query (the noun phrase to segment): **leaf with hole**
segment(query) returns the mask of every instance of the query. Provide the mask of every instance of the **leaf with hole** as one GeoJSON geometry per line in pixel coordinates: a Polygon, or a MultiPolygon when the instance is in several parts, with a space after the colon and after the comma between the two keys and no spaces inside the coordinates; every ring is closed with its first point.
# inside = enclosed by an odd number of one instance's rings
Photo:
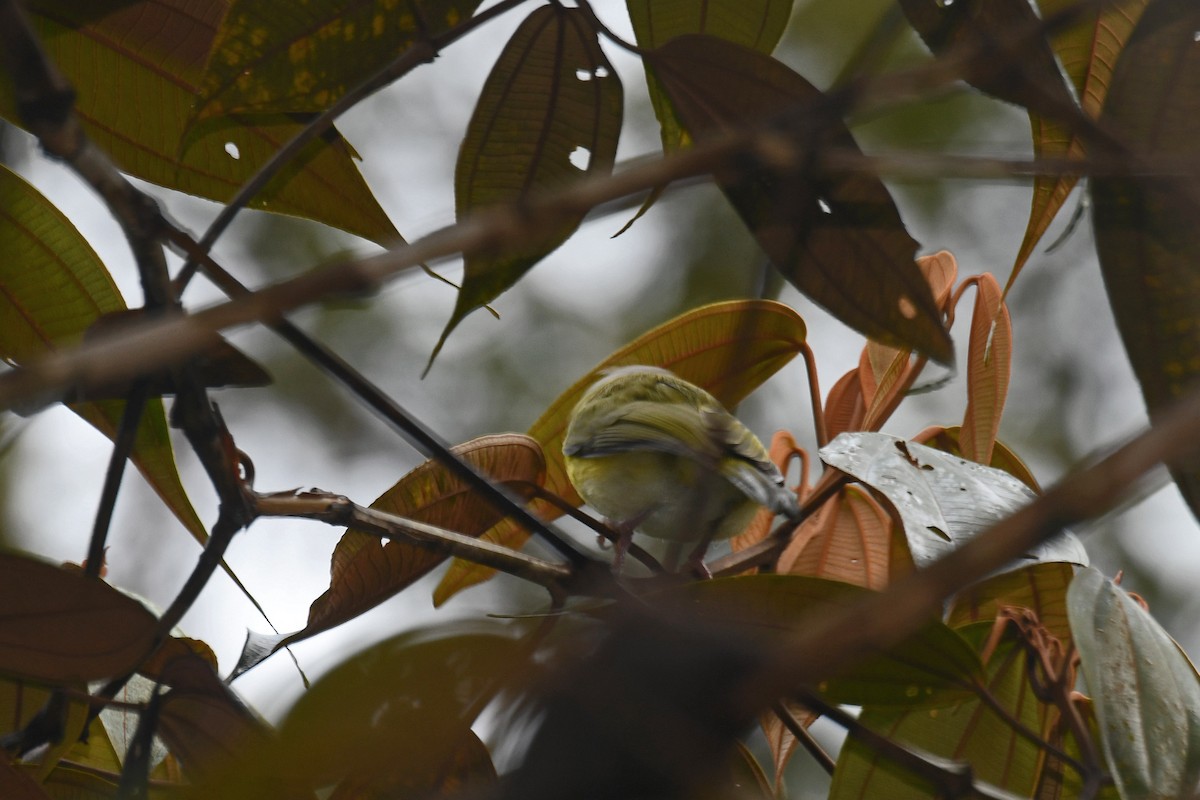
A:
{"type": "MultiPolygon", "coordinates": [[[[584,176],[611,173],[623,116],[623,89],[615,71],[604,54],[583,11],[555,5],[539,8],[528,16],[507,43],[484,86],[462,142],[455,171],[456,216],[461,221],[475,211],[564,187],[584,176]]],[[[566,215],[552,230],[532,232],[484,252],[470,253],[465,256],[463,283],[450,319],[430,358],[431,363],[452,330],[470,313],[492,301],[574,232],[583,215],[566,215]]]]}
{"type": "MultiPolygon", "coordinates": [[[[641,364],[665,368],[709,391],[730,409],[803,350],[807,328],[797,313],[785,304],[767,300],[718,302],[690,311],[646,333],[602,361],[561,394],[527,431],[541,445],[546,461],[545,489],[575,507],[583,503],[567,477],[561,447],[569,417],[584,392],[610,367],[641,364]]],[[[492,577],[493,570],[456,559],[434,593],[435,604],[440,604],[463,589],[492,577]]],[[[504,521],[483,538],[516,549],[526,541],[528,534],[516,525],[504,521]]],[[[531,507],[541,519],[553,520],[563,513],[550,503],[536,502],[531,507]]]]}
{"type": "Polygon", "coordinates": [[[643,55],[691,137],[701,141],[768,126],[797,150],[783,165],[745,159],[722,164],[714,177],[771,261],[789,282],[846,324],[887,345],[911,347],[943,363],[953,362],[953,348],[928,284],[914,260],[918,244],[909,235],[886,187],[877,177],[865,174],[836,174],[822,169],[815,155],[828,150],[859,155],[857,144],[822,93],[805,79],[772,57],[712,36],[683,35],[643,55]]]}
{"type": "MultiPolygon", "coordinates": [[[[75,107],[90,138],[125,172],[156,184],[220,202],[226,201],[278,150],[304,126],[286,115],[262,115],[251,120],[213,119],[188,131],[188,125],[217,28],[227,8],[226,2],[193,3],[181,0],[146,3],[66,3],[41,0],[28,5],[31,21],[51,60],[63,71],[77,92],[75,107]]],[[[350,147],[335,133],[311,143],[251,201],[251,207],[306,217],[379,242],[394,242],[398,234],[355,167],[350,147]]],[[[0,116],[20,125],[8,82],[0,83],[0,116]]]]}
{"type": "MultiPolygon", "coordinates": [[[[884,494],[901,516],[910,551],[918,568],[925,567],[1033,500],[1033,492],[1010,474],[921,445],[881,433],[845,433],[820,450],[822,460],[884,494]]],[[[1048,542],[1043,543],[1003,569],[1014,569],[1034,563],[1060,561],[1087,565],[1087,554],[1078,538],[1068,531],[1048,542]]]]}
{"type": "Polygon", "coordinates": [[[1080,657],[1084,680],[1094,705],[1106,758],[1122,798],[1191,798],[1200,779],[1200,678],[1182,650],[1139,603],[1096,569],[1080,571],[1066,593],[1071,628],[1080,657]]]}

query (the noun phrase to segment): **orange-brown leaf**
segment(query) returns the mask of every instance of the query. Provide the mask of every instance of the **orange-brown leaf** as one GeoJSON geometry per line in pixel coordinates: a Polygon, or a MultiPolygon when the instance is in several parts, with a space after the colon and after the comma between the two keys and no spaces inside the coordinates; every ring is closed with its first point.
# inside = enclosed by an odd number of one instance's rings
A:
{"type": "Polygon", "coordinates": [[[1011,319],[998,283],[992,275],[984,273],[976,281],[976,295],[972,318],[967,371],[968,399],[958,445],[964,457],[982,464],[989,464],[994,443],[998,432],[1011,374],[1012,334],[1011,319]]]}
{"type": "MultiPolygon", "coordinates": [[[[798,314],[786,304],[765,300],[720,302],[694,309],[646,333],[602,361],[559,396],[527,431],[542,447],[546,462],[545,488],[571,504],[578,506],[583,502],[567,477],[562,455],[562,444],[569,418],[580,397],[605,370],[616,366],[640,364],[662,367],[709,391],[727,407],[732,408],[800,352],[806,336],[805,324],[798,314]]],[[[434,600],[439,605],[459,591],[492,577],[492,570],[457,559],[435,591],[434,600]]],[[[514,524],[503,522],[485,536],[486,540],[516,548],[526,540],[528,534],[514,524]]],[[[548,503],[534,502],[533,509],[542,519],[555,519],[562,513],[548,503]]]]}
{"type": "Polygon", "coordinates": [[[815,515],[801,525],[793,540],[780,557],[777,567],[778,572],[825,578],[881,590],[888,583],[892,544],[891,521],[889,513],[863,489],[854,485],[845,487],[815,515]]]}
{"type": "Polygon", "coordinates": [[[825,401],[824,416],[827,439],[831,440],[841,433],[851,431],[861,430],[866,409],[858,367],[844,374],[831,388],[825,401]]]}

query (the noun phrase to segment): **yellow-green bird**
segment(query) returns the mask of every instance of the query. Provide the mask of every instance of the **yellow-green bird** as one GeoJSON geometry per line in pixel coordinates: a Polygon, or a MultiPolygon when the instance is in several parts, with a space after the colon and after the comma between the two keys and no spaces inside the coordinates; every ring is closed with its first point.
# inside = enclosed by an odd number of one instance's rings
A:
{"type": "Polygon", "coordinates": [[[572,413],[562,447],[568,476],[581,497],[615,526],[619,534],[614,569],[618,570],[634,529],[654,538],[699,544],[691,560],[698,563],[710,541],[740,534],[761,505],[792,518],[799,514],[798,501],[758,438],[706,391],[659,367],[629,366],[610,369],[586,391],[572,413]]]}

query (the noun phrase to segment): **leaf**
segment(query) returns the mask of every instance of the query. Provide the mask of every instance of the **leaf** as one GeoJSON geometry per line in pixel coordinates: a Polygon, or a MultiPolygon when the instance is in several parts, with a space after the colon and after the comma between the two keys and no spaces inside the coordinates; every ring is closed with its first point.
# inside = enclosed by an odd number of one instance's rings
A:
{"type": "MultiPolygon", "coordinates": [[[[179,0],[144,3],[68,3],[40,0],[29,5],[30,18],[50,58],[60,67],[77,91],[76,109],[90,138],[129,174],[166,187],[220,202],[227,201],[254,172],[304,125],[284,115],[264,115],[250,122],[212,119],[183,138],[202,79],[202,69],[227,6],[223,0],[197,4],[179,0]]],[[[399,236],[352,163],[349,149],[335,134],[332,142],[314,141],[250,203],[252,207],[307,217],[375,241],[392,242],[399,236]]],[[[7,83],[0,85],[0,116],[20,125],[7,83]]]]}
{"type": "Polygon", "coordinates": [[[776,566],[777,572],[818,577],[880,590],[888,584],[892,539],[890,514],[859,487],[847,486],[797,529],[776,566]]]}
{"type": "MultiPolygon", "coordinates": [[[[461,146],[455,172],[456,215],[460,221],[479,209],[515,201],[533,194],[562,188],[585,176],[610,174],[623,117],[623,89],[615,71],[606,58],[583,11],[554,5],[541,7],[529,15],[507,43],[484,86],[461,146]]],[[[430,359],[430,364],[452,330],[471,312],[495,299],[575,231],[583,215],[570,215],[553,230],[524,236],[519,244],[465,256],[462,286],[452,315],[430,359]]]]}
{"type": "MultiPolygon", "coordinates": [[[[810,157],[792,169],[773,169],[765,165],[745,169],[727,168],[714,177],[774,265],[788,281],[843,322],[884,344],[912,347],[946,364],[953,360],[952,346],[927,283],[914,261],[917,243],[909,236],[886,187],[877,177],[864,174],[833,174],[819,170],[810,157]]],[[[711,36],[683,35],[643,55],[690,135],[700,141],[773,123],[805,153],[818,153],[827,148],[858,153],[858,147],[842,121],[833,117],[822,93],[797,73],[762,53],[711,36]]]]}
{"type": "MultiPolygon", "coordinates": [[[[20,177],[0,164],[0,251],[7,256],[0,260],[0,360],[20,365],[52,351],[77,344],[101,315],[122,312],[126,307],[106,267],[72,223],[48,200],[20,177]]],[[[191,505],[177,472],[161,399],[151,397],[146,404],[130,458],[153,489],[198,542],[207,542],[207,531],[191,505]]],[[[69,408],[110,439],[116,437],[125,402],[107,400],[70,404],[69,408]]]]}
{"type": "Polygon", "coordinates": [[[1097,569],[1087,569],[1078,574],[1066,594],[1071,627],[1080,656],[1083,675],[1094,704],[1106,758],[1122,798],[1191,798],[1200,778],[1200,680],[1189,660],[1149,613],[1097,569]]]}
{"type": "Polygon", "coordinates": [[[992,275],[986,273],[978,275],[968,350],[968,400],[958,444],[965,458],[984,464],[990,463],[992,450],[997,436],[1011,375],[1012,337],[1011,319],[998,283],[992,275]]]}
{"type": "MultiPolygon", "coordinates": [[[[1200,4],[1160,2],[1149,5],[1115,67],[1100,123],[1130,149],[1131,173],[1125,176],[1094,178],[1091,183],[1096,244],[1110,305],[1153,421],[1200,377],[1200,326],[1196,325],[1196,309],[1200,303],[1197,265],[1200,261],[1200,226],[1196,225],[1197,201],[1191,177],[1142,174],[1136,165],[1141,158],[1175,159],[1187,164],[1200,155],[1200,119],[1193,112],[1200,104],[1200,53],[1193,36],[1200,27],[1200,4]]],[[[1200,464],[1173,464],[1171,473],[1194,514],[1200,517],[1200,464]]]]}
{"type": "Polygon", "coordinates": [[[425,769],[414,773],[401,767],[367,778],[349,778],[343,781],[330,796],[328,800],[385,800],[389,798],[431,796],[448,797],[467,792],[478,792],[483,787],[494,786],[499,778],[487,747],[474,732],[468,729],[447,755],[446,763],[438,765],[436,769],[425,769]]]}
{"type": "MultiPolygon", "coordinates": [[[[910,551],[918,569],[928,565],[1026,504],[1035,496],[1026,486],[1008,473],[889,435],[877,433],[844,433],[820,451],[822,460],[881,492],[895,507],[902,519],[910,551]]],[[[1013,569],[1033,563],[1061,561],[1086,565],[1087,556],[1080,541],[1071,532],[1066,532],[1032,550],[1004,569],[1013,569]]]]}
{"type": "MultiPolygon", "coordinates": [[[[867,590],[844,583],[794,575],[750,575],[692,583],[649,596],[653,606],[678,608],[688,619],[762,639],[766,645],[782,644],[816,614],[825,614],[862,600],[867,590]]],[[[843,674],[820,684],[819,690],[833,702],[857,705],[878,704],[907,707],[949,705],[971,695],[975,686],[984,683],[983,669],[974,651],[961,637],[939,622],[932,621],[899,646],[871,655],[843,674]]]]}
{"type": "MultiPolygon", "coordinates": [[[[1008,722],[976,697],[950,707],[919,710],[864,708],[858,720],[873,731],[931,754],[970,765],[970,777],[1023,797],[1030,796],[1041,766],[1039,747],[1015,732],[1008,722]]],[[[926,800],[943,795],[905,770],[899,763],[886,758],[852,736],[847,739],[838,759],[829,796],[830,800],[885,798],[889,800],[926,800]]],[[[1036,697],[1025,667],[1025,654],[1012,635],[1006,635],[986,664],[986,687],[998,707],[1032,731],[1042,731],[1047,723],[1048,709],[1036,697]]],[[[981,649],[992,629],[991,622],[966,628],[961,632],[976,650],[981,649]]]]}
{"type": "MultiPolygon", "coordinates": [[[[400,539],[383,542],[376,536],[349,528],[332,553],[330,587],[311,604],[306,626],[302,630],[283,636],[250,635],[232,676],[239,676],[279,650],[348,621],[383,602],[421,578],[445,560],[448,554],[400,539]]],[[[370,507],[477,538],[504,516],[440,462],[427,461],[403,477],[373,503],[370,507]]],[[[545,478],[545,461],[537,441],[520,434],[485,435],[450,450],[495,482],[520,494],[540,485],[545,478]]]]}
{"type": "MultiPolygon", "coordinates": [[[[1078,16],[1078,22],[1052,33],[1050,42],[1075,90],[1085,115],[1093,119],[1098,118],[1108,90],[1113,66],[1149,0],[1111,0],[1082,7],[1074,0],[1037,0],[1043,17],[1052,17],[1065,12],[1078,16]]],[[[1029,222],[1008,282],[1009,288],[1078,181],[1077,177],[1068,175],[1037,175],[1034,180],[1033,199],[1029,222]]],[[[1086,153],[1080,138],[1060,124],[1031,114],[1030,119],[1033,132],[1034,156],[1039,159],[1085,158],[1086,153]]]]}
{"type": "Polygon", "coordinates": [[[846,373],[831,387],[825,401],[824,416],[828,438],[833,438],[844,432],[862,430],[862,421],[866,410],[858,366],[846,373]]]}
{"type": "Polygon", "coordinates": [[[149,653],[158,619],[142,605],[100,580],[16,554],[0,552],[0,674],[57,685],[114,677],[129,672],[149,653]]]}
{"type": "Polygon", "coordinates": [[[222,20],[209,56],[196,113],[197,119],[243,113],[317,113],[325,110],[352,88],[392,62],[422,38],[442,34],[473,15],[481,0],[422,0],[397,5],[386,0],[335,0],[331,2],[263,2],[259,0],[229,0],[229,9],[222,20]]]}
{"type": "MultiPolygon", "coordinates": [[[[790,18],[793,4],[792,0],[713,0],[700,4],[690,0],[625,0],[637,43],[643,49],[654,49],[678,36],[686,34],[710,34],[769,55],[776,47],[790,18]]],[[[687,136],[648,63],[645,63],[650,100],[660,124],[664,151],[670,152],[686,144],[687,136]]]]}
{"type": "Polygon", "coordinates": [[[976,622],[990,622],[995,620],[1000,608],[1005,606],[1025,608],[1034,612],[1042,625],[1064,645],[1071,643],[1071,633],[1067,615],[1067,589],[1075,573],[1074,566],[1061,562],[1052,562],[1033,565],[992,577],[959,592],[953,599],[946,621],[949,626],[957,629],[976,622]]]}
{"type": "MultiPolygon", "coordinates": [[[[726,301],[694,309],[648,332],[606,358],[562,393],[527,431],[540,444],[546,461],[545,489],[575,507],[583,503],[567,477],[561,447],[570,415],[585,391],[610,367],[637,364],[663,367],[712,393],[725,406],[730,409],[798,354],[805,343],[806,329],[804,322],[788,305],[768,300],[726,301]]],[[[434,592],[434,603],[439,605],[464,588],[491,578],[493,570],[456,559],[434,592]]],[[[482,538],[513,548],[520,548],[529,535],[514,524],[503,522],[482,538]]],[[[549,522],[561,515],[561,511],[546,502],[534,502],[530,508],[541,518],[549,522]]]]}
{"type": "MultiPolygon", "coordinates": [[[[989,466],[1006,472],[1019,480],[1036,493],[1041,493],[1040,486],[1027,465],[1003,442],[996,441],[993,445],[989,466]]],[[[957,456],[963,456],[959,443],[962,428],[956,426],[948,428],[936,426],[923,432],[919,442],[957,456]]]]}
{"type": "Polygon", "coordinates": [[[9,800],[51,800],[51,797],[28,772],[6,758],[1,758],[0,763],[0,795],[9,800]]]}

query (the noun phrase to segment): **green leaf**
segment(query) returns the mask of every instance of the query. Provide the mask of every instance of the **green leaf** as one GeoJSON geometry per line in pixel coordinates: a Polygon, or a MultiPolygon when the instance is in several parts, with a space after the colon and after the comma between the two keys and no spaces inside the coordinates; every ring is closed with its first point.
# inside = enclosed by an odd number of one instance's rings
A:
{"type": "Polygon", "coordinates": [[[1073,566],[1063,562],[1050,562],[1030,566],[995,576],[961,591],[954,598],[946,617],[947,624],[956,629],[977,622],[993,622],[1003,607],[1025,608],[1033,611],[1040,623],[1065,646],[1071,643],[1071,632],[1067,615],[1067,590],[1076,571],[1073,566]]]}
{"type": "MultiPolygon", "coordinates": [[[[381,541],[379,537],[351,529],[346,531],[332,553],[330,587],[311,604],[306,627],[287,636],[267,636],[251,633],[232,676],[240,675],[282,648],[344,623],[383,602],[430,572],[447,558],[446,552],[420,546],[402,539],[381,541]]],[[[504,514],[438,461],[428,461],[407,474],[371,504],[372,508],[470,536],[480,536],[500,520],[504,514]]],[[[480,437],[450,449],[497,484],[520,494],[540,485],[544,479],[545,463],[540,446],[533,438],[519,434],[500,434],[480,437]]]]}
{"type": "MultiPolygon", "coordinates": [[[[18,365],[52,351],[79,343],[85,332],[100,316],[124,310],[126,306],[104,264],[71,222],[39,192],[15,174],[0,165],[0,251],[6,254],[0,261],[0,359],[18,365]]],[[[207,533],[190,502],[178,476],[161,399],[151,398],[146,405],[130,458],[165,503],[199,542],[207,541],[207,533]]],[[[116,436],[125,401],[107,400],[73,404],[69,407],[110,439],[116,436]]]]}
{"type": "Polygon", "coordinates": [[[473,15],[481,0],[425,0],[397,5],[393,0],[276,1],[232,0],[217,33],[202,83],[197,119],[241,113],[317,113],[325,110],[350,89],[395,60],[421,38],[441,34],[473,15]]]}
{"type": "MultiPolygon", "coordinates": [[[[181,0],[145,3],[38,0],[29,6],[31,20],[48,53],[78,91],[76,109],[89,136],[127,173],[166,187],[221,202],[229,200],[241,185],[303,125],[284,115],[265,115],[246,122],[230,119],[210,120],[184,137],[216,29],[227,8],[225,2],[191,3],[181,0]]],[[[335,135],[330,141],[314,141],[260,193],[250,206],[310,218],[375,241],[390,242],[399,236],[354,166],[348,146],[335,135]]],[[[20,125],[7,81],[0,85],[0,116],[20,125]]]]}
{"type": "MultiPolygon", "coordinates": [[[[1200,305],[1200,226],[1196,225],[1198,202],[1192,177],[1147,174],[1136,165],[1139,158],[1178,159],[1180,164],[1192,163],[1200,154],[1200,119],[1194,112],[1200,105],[1200,50],[1193,35],[1200,29],[1200,4],[1161,2],[1148,6],[1116,65],[1100,123],[1129,148],[1131,169],[1127,176],[1095,177],[1091,183],[1096,244],[1106,289],[1126,350],[1142,390],[1152,420],[1200,379],[1200,326],[1196,322],[1196,310],[1200,305]]],[[[1194,514],[1200,518],[1200,464],[1173,465],[1172,474],[1194,514]]]]}
{"type": "Polygon", "coordinates": [[[0,674],[58,685],[108,678],[129,672],[149,653],[158,619],[145,607],[99,579],[86,577],[79,569],[61,568],[32,558],[10,553],[0,554],[0,674]]]}
{"type": "MultiPolygon", "coordinates": [[[[691,583],[679,588],[658,592],[647,598],[657,608],[665,605],[677,610],[688,619],[762,639],[767,646],[783,644],[815,615],[831,613],[861,601],[870,591],[847,583],[794,575],[752,575],[691,583]]],[[[976,687],[985,684],[983,668],[976,653],[958,634],[940,622],[932,621],[902,644],[871,656],[839,676],[822,683],[819,690],[834,703],[910,707],[933,707],[951,705],[973,695],[976,687]]]]}
{"type": "MultiPolygon", "coordinates": [[[[915,262],[917,243],[908,234],[888,190],[878,178],[867,174],[831,174],[806,161],[791,168],[775,168],[765,165],[726,169],[715,178],[772,262],[788,281],[845,323],[884,344],[916,349],[945,364],[953,361],[953,347],[927,280],[915,262]]],[[[772,123],[807,152],[822,152],[825,148],[858,153],[857,145],[841,120],[833,116],[821,92],[801,76],[768,55],[710,36],[687,34],[643,55],[685,126],[697,141],[772,123]]]]}
{"type": "MultiPolygon", "coordinates": [[[[584,392],[610,367],[638,364],[663,367],[712,393],[722,404],[731,409],[802,350],[807,332],[803,321],[790,306],[767,300],[721,302],[692,310],[652,330],[610,355],[563,392],[527,431],[541,445],[546,461],[545,489],[575,507],[583,503],[567,477],[561,447],[570,415],[584,392]]],[[[433,600],[439,605],[461,590],[492,577],[494,570],[456,559],[435,591],[433,600]]],[[[486,540],[519,549],[529,534],[514,524],[503,522],[484,536],[486,540]]],[[[563,513],[548,503],[535,501],[530,507],[540,518],[550,521],[563,513]]]]}
{"type": "MultiPolygon", "coordinates": [[[[1009,722],[980,699],[968,699],[952,707],[910,711],[865,707],[858,719],[871,730],[937,756],[970,764],[971,777],[1021,796],[1030,796],[1040,769],[1040,749],[1013,729],[1009,722]]],[[[930,800],[940,795],[930,786],[851,736],[842,748],[833,777],[829,800],[884,798],[891,800],[930,800]]],[[[1044,730],[1049,709],[1037,700],[1027,675],[1025,653],[1013,636],[1005,636],[986,664],[986,685],[992,698],[1006,714],[1034,732],[1044,730]]],[[[981,650],[992,630],[991,622],[968,627],[961,632],[974,649],[981,650]]]]}
{"type": "MultiPolygon", "coordinates": [[[[1030,502],[1035,496],[1025,484],[1006,472],[883,433],[843,433],[819,452],[822,460],[882,493],[899,512],[912,557],[918,568],[925,567],[1030,502]]],[[[1035,563],[1062,561],[1087,565],[1087,554],[1078,538],[1069,531],[1029,551],[1004,569],[1015,569],[1035,563]]]]}
{"type": "MultiPolygon", "coordinates": [[[[460,149],[455,176],[456,213],[459,221],[480,209],[519,200],[531,194],[559,189],[585,176],[611,173],[623,114],[623,89],[583,11],[555,5],[535,9],[524,21],[506,45],[485,84],[460,149]]],[[[577,214],[541,236],[527,237],[520,244],[466,256],[463,281],[454,311],[430,359],[431,364],[450,332],[471,312],[492,301],[573,233],[583,218],[577,214]]]]}
{"type": "MultiPolygon", "coordinates": [[[[769,55],[776,47],[790,18],[793,4],[792,0],[713,0],[699,4],[691,0],[625,0],[637,43],[643,49],[654,49],[678,36],[686,34],[711,34],[769,55]]],[[[660,124],[664,150],[669,152],[686,144],[686,133],[647,62],[646,74],[650,100],[660,124]]]]}
{"type": "Polygon", "coordinates": [[[1107,761],[1122,798],[1191,798],[1200,779],[1200,681],[1193,666],[1171,638],[1142,606],[1096,569],[1083,570],[1072,583],[1067,596],[1071,627],[1080,656],[1084,679],[1092,697],[1107,761]]]}

